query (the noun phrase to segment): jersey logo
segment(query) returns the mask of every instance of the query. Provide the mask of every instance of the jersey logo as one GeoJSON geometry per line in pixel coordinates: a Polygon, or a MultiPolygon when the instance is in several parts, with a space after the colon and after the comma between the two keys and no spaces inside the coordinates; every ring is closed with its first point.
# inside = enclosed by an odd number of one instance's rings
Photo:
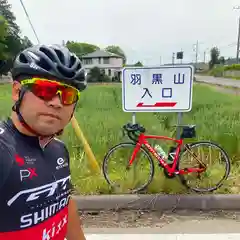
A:
{"type": "Polygon", "coordinates": [[[61,190],[62,191],[67,190],[67,184],[70,180],[70,176],[67,177],[63,178],[51,183],[38,187],[30,189],[23,190],[19,192],[10,199],[7,203],[8,206],[10,206],[16,201],[20,198],[24,199],[26,203],[27,202],[30,202],[38,199],[42,196],[45,200],[46,199],[52,196],[56,193],[58,186],[61,190]]]}
{"type": "Polygon", "coordinates": [[[59,158],[58,157],[57,162],[56,170],[59,170],[60,169],[68,166],[68,162],[64,159],[63,158],[59,158]]]}
{"type": "Polygon", "coordinates": [[[21,167],[22,166],[26,163],[25,162],[24,158],[23,158],[16,154],[15,156],[15,160],[19,167],[20,166],[21,167]]]}
{"type": "Polygon", "coordinates": [[[36,168],[27,168],[29,169],[20,170],[20,179],[22,182],[24,178],[27,178],[32,179],[35,175],[36,177],[38,176],[36,172],[36,168]]]}

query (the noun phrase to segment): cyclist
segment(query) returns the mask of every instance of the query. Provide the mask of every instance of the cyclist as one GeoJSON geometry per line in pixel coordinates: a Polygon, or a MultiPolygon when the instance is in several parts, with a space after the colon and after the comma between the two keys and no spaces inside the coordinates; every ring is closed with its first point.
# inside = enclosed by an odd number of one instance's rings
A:
{"type": "Polygon", "coordinates": [[[12,98],[14,102],[11,115],[8,119],[0,124],[0,240],[26,240],[30,239],[39,240],[47,240],[51,239],[58,240],[85,240],[75,202],[71,195],[71,189],[69,158],[69,154],[63,142],[57,139],[72,117],[80,94],[87,86],[85,71],[79,59],[65,47],[56,45],[36,45],[22,51],[15,59],[12,71],[13,82],[12,89],[12,98]]]}

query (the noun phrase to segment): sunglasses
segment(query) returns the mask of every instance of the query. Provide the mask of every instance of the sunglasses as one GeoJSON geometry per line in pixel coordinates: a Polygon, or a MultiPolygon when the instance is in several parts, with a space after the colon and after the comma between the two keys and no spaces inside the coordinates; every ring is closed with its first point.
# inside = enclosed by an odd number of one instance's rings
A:
{"type": "Polygon", "coordinates": [[[71,105],[77,102],[80,96],[80,92],[75,88],[66,84],[65,84],[51,80],[39,78],[34,78],[30,79],[22,80],[21,83],[24,86],[29,90],[36,96],[45,101],[49,101],[53,99],[54,97],[58,95],[62,104],[65,105],[71,105]]]}

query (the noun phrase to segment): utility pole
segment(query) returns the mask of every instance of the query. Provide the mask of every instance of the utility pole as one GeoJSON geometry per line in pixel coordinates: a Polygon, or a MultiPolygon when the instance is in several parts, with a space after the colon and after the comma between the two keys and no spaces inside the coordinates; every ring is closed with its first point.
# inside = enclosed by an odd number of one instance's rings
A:
{"type": "Polygon", "coordinates": [[[195,63],[197,66],[198,58],[198,51],[199,47],[199,43],[198,40],[195,46],[196,48],[195,49],[196,53],[195,58],[195,63]]]}
{"type": "Polygon", "coordinates": [[[236,56],[236,60],[238,64],[239,62],[239,58],[240,44],[240,16],[238,19],[238,30],[237,45],[237,49],[236,52],[237,50],[236,56]]]}
{"type": "Polygon", "coordinates": [[[172,63],[174,66],[175,58],[175,53],[173,51],[172,56],[172,63]]]}
{"type": "MultiPolygon", "coordinates": [[[[239,63],[239,58],[240,44],[240,15],[238,18],[238,27],[237,42],[236,57],[236,62],[239,63]]],[[[232,9],[236,10],[240,10],[240,6],[236,6],[232,9]]]]}
{"type": "Polygon", "coordinates": [[[206,61],[206,51],[204,51],[204,64],[206,61]]]}

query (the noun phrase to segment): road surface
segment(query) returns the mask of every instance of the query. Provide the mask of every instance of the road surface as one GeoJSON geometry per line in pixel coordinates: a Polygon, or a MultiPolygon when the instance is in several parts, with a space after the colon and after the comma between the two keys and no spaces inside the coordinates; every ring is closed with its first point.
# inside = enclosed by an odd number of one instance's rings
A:
{"type": "MultiPolygon", "coordinates": [[[[240,240],[240,212],[226,212],[222,211],[208,212],[206,213],[198,211],[193,212],[185,210],[183,211],[171,212],[157,212],[123,211],[118,213],[106,212],[91,214],[82,214],[82,218],[84,231],[88,240],[107,240],[113,239],[118,240],[122,239],[126,240],[127,236],[131,238],[131,240],[152,239],[159,239],[163,238],[169,240],[174,240],[176,239],[181,240],[200,239],[200,237],[194,236],[191,234],[223,234],[218,236],[215,239],[212,235],[211,240],[218,239],[218,240],[225,239],[240,240]],[[166,236],[156,235],[157,234],[167,234],[166,236]],[[228,237],[226,234],[236,234],[228,237]],[[177,237],[176,238],[177,234],[182,234],[177,237]],[[190,238],[188,234],[192,236],[190,238]]],[[[205,235],[204,238],[209,239],[205,235]]]]}
{"type": "Polygon", "coordinates": [[[161,234],[129,234],[125,233],[127,234],[115,235],[117,234],[92,235],[88,235],[86,236],[86,240],[123,240],[129,239],[134,240],[144,240],[148,239],[155,240],[193,240],[200,240],[204,239],[209,240],[239,240],[240,238],[240,234],[208,234],[204,235],[200,234],[193,234],[195,235],[190,234],[186,235],[182,234],[165,234],[167,235],[161,234]]]}
{"type": "Polygon", "coordinates": [[[196,75],[196,81],[198,81],[208,83],[217,84],[225,86],[237,87],[240,88],[240,80],[229,79],[225,78],[220,78],[209,76],[204,76],[196,75]]]}

